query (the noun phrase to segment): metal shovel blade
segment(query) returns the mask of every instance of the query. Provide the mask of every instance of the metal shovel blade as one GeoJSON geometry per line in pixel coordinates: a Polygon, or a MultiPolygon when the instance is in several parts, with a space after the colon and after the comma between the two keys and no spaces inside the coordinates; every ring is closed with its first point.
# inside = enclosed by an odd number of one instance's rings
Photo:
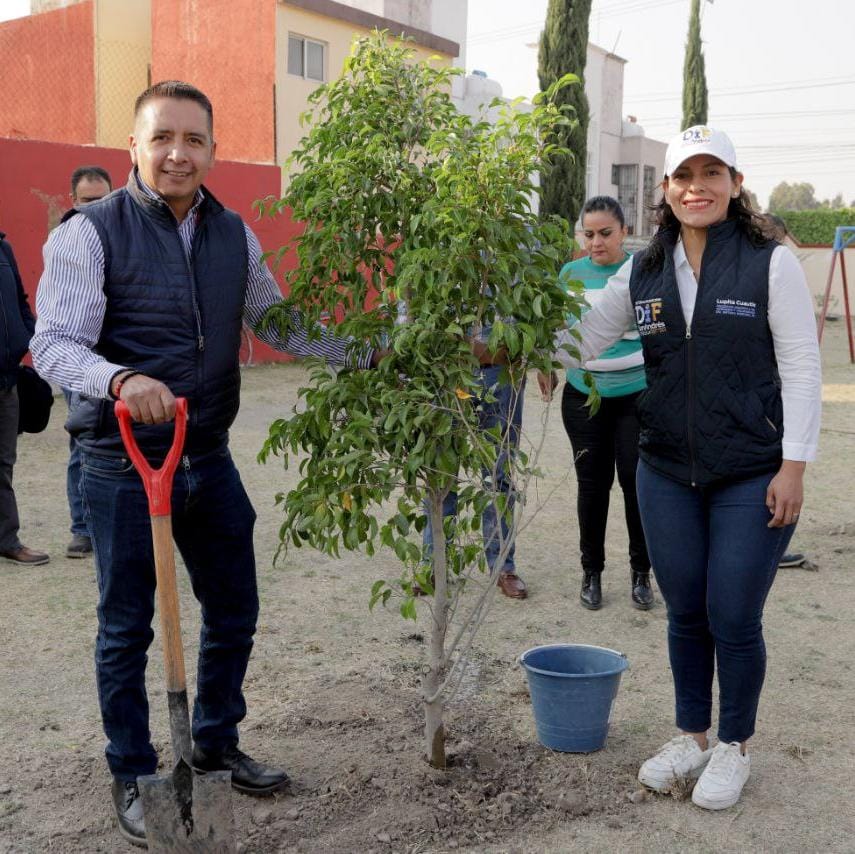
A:
{"type": "Polygon", "coordinates": [[[138,782],[144,813],[146,836],[149,851],[173,854],[198,854],[203,851],[212,854],[235,854],[233,810],[231,800],[231,773],[227,771],[210,772],[203,775],[195,775],[182,757],[177,763],[171,776],[148,775],[139,777],[138,782]]]}

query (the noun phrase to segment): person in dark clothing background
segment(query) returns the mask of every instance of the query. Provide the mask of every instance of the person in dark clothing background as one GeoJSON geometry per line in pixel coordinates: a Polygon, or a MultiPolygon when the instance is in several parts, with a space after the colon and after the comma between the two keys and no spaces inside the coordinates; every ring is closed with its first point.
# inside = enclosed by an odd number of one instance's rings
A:
{"type": "MultiPolygon", "coordinates": [[[[73,435],[69,440],[69,459],[67,469],[67,493],[71,522],[71,538],[65,556],[76,559],[89,557],[92,553],[92,545],[86,522],[82,497],[80,491],[80,449],[73,435]]],[[[112,191],[112,183],[109,173],[100,166],[90,165],[77,167],[71,175],[71,200],[74,208],[79,208],[102,198],[112,191]]],[[[63,387],[63,393],[67,403],[71,407],[72,391],[63,387]]]]}
{"type": "Polygon", "coordinates": [[[13,487],[13,468],[16,461],[19,409],[16,383],[20,360],[28,350],[35,324],[12,248],[0,230],[0,314],[2,314],[0,361],[0,557],[19,565],[40,565],[49,562],[48,554],[23,546],[19,538],[19,519],[17,503],[13,487]]]}
{"type": "MultiPolygon", "coordinates": [[[[638,460],[638,422],[636,404],[645,387],[644,361],[638,333],[633,329],[596,359],[579,368],[568,370],[561,403],[562,419],[572,446],[578,486],[577,505],[583,578],[579,599],[584,607],[594,611],[602,606],[601,578],[605,565],[605,542],[610,494],[616,471],[624,500],[625,518],[629,541],[630,595],[633,606],[643,611],[653,607],[654,598],[650,585],[650,564],[637,502],[635,477],[638,460]],[[593,415],[587,405],[589,372],[600,396],[600,408],[593,415]]],[[[630,257],[623,247],[627,231],[622,208],[616,200],[606,195],[587,199],[582,212],[582,226],[587,256],[565,264],[559,275],[562,284],[574,280],[583,282],[587,303],[595,305],[607,282],[630,257]]],[[[539,375],[541,390],[548,399],[551,391],[539,375]]]]}

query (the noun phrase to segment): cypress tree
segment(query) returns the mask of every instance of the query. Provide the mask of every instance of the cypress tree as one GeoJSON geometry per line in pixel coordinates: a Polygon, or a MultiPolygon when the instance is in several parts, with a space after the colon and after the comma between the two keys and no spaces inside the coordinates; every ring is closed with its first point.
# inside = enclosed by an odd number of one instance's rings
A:
{"type": "Polygon", "coordinates": [[[684,74],[682,104],[683,113],[681,129],[700,124],[706,124],[708,120],[708,94],[705,73],[705,64],[702,50],[700,16],[700,0],[692,0],[684,64],[684,74]]]}
{"type": "Polygon", "coordinates": [[[585,200],[586,187],[587,137],[589,118],[588,104],[584,89],[584,75],[592,0],[549,0],[544,29],[540,37],[538,63],[539,84],[542,91],[569,72],[581,78],[579,84],[567,86],[558,93],[556,103],[571,104],[575,111],[575,121],[570,125],[560,127],[556,143],[571,150],[572,155],[554,156],[550,170],[542,175],[541,215],[558,214],[574,225],[585,200]]]}

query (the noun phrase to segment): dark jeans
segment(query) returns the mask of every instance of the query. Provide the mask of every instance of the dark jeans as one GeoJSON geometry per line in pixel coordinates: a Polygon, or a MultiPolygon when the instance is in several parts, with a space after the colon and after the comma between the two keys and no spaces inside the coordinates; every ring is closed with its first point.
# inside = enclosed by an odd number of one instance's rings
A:
{"type": "MultiPolygon", "coordinates": [[[[81,492],[80,475],[80,450],[77,442],[73,436],[69,438],[69,459],[67,467],[66,488],[71,521],[70,532],[74,535],[89,536],[81,492]]],[[[66,403],[70,405],[71,393],[68,389],[62,389],[66,403]]]]}
{"type": "Polygon", "coordinates": [[[580,534],[581,563],[585,572],[602,572],[605,564],[605,539],[611,490],[616,470],[623,495],[626,523],[629,536],[629,561],[632,571],[649,572],[650,564],[636,496],[636,470],[638,462],[639,423],[636,412],[637,394],[616,397],[602,398],[599,410],[592,417],[585,403],[588,397],[567,383],[562,394],[562,419],[572,446],[578,486],[577,509],[580,534]]]}
{"type": "MultiPolygon", "coordinates": [[[[188,569],[194,594],[201,604],[202,622],[192,727],[194,740],[202,747],[215,750],[238,741],[237,726],[247,712],[241,688],[252,646],[258,610],[253,538],[255,514],[227,450],[200,458],[184,457],[175,477],[172,496],[173,536],[188,569]]],[[[128,460],[97,455],[82,449],[81,462],[83,499],[94,548],[100,596],[95,657],[100,707],[108,745],[106,751],[109,768],[118,779],[129,780],[156,770],[156,756],[150,740],[145,674],[147,651],[153,637],[155,578],[148,506],[141,481],[128,460]]],[[[159,711],[165,718],[167,710],[165,698],[159,711]]]]}
{"type": "Polygon", "coordinates": [[[688,732],[705,732],[711,724],[713,674],[717,664],[719,688],[719,739],[727,742],[748,740],[754,733],[758,703],[765,675],[766,654],[762,631],[762,611],[782,556],[796,527],[767,528],[771,516],[764,501],[773,473],[708,488],[689,487],[662,476],[642,461],[639,465],[637,483],[641,512],[656,579],[667,607],[669,653],[675,686],[677,727],[688,732]]]}
{"type": "MultiPolygon", "coordinates": [[[[501,550],[501,544],[511,539],[508,551],[502,566],[497,568],[504,572],[515,573],[515,533],[508,524],[514,513],[514,498],[513,485],[508,468],[508,450],[503,450],[498,456],[495,469],[497,480],[495,486],[491,485],[492,472],[483,472],[487,489],[509,496],[507,507],[500,521],[495,505],[491,502],[482,515],[482,532],[486,562],[491,573],[496,570],[501,550]]],[[[482,368],[480,375],[480,385],[486,390],[492,389],[494,400],[489,402],[481,401],[479,411],[479,428],[484,431],[499,425],[502,437],[507,437],[502,444],[513,453],[519,445],[525,383],[515,389],[508,385],[500,385],[501,365],[482,368]]],[[[443,517],[457,515],[457,493],[450,492],[443,503],[443,517]]],[[[432,533],[429,524],[424,529],[423,541],[427,551],[432,547],[432,533]]]]}
{"type": "Polygon", "coordinates": [[[18,537],[19,527],[19,518],[17,504],[13,486],[13,470],[16,458],[19,412],[17,390],[14,386],[10,389],[0,389],[0,551],[9,551],[19,548],[21,544],[18,537]]]}

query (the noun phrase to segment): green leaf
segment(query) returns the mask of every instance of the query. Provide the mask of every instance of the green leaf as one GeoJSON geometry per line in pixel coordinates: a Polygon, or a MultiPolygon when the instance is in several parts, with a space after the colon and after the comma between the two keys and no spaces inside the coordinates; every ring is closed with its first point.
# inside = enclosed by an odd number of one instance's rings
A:
{"type": "MultiPolygon", "coordinates": [[[[542,206],[540,216],[531,207],[534,175],[563,177],[561,159],[584,169],[584,109],[570,109],[582,87],[571,77],[558,72],[532,110],[497,102],[495,123],[460,115],[451,97],[451,82],[458,71],[419,60],[412,45],[383,33],[357,38],[341,74],[311,94],[302,139],[292,153],[283,197],[260,200],[255,209],[265,216],[292,215],[294,236],[269,255],[288,297],[266,313],[258,331],[270,339],[283,338],[302,324],[311,341],[332,334],[348,340],[351,359],[370,346],[387,353],[376,370],[331,369],[316,359],[307,361],[307,375],[296,399],[277,412],[258,458],[270,464],[275,456],[292,470],[275,503],[282,513],[281,546],[310,547],[332,555],[363,548],[368,556],[384,545],[403,566],[394,594],[403,592],[402,617],[416,619],[413,579],[429,593],[434,589],[420,541],[426,522],[422,501],[456,491],[460,502],[459,522],[447,521],[449,574],[463,580],[470,569],[485,565],[478,528],[492,497],[481,472],[495,465],[501,430],[483,430],[478,420],[479,399],[489,404],[495,396],[480,389],[471,342],[490,327],[487,345],[492,354],[505,349],[515,363],[505,373],[517,384],[527,366],[552,367],[552,342],[569,315],[581,314],[581,290],[565,294],[557,273],[574,251],[571,225],[542,206]],[[407,307],[405,323],[396,323],[402,299],[407,307]]],[[[523,447],[511,460],[515,482],[524,483],[533,470],[523,447]]],[[[389,602],[393,588],[381,580],[370,587],[369,607],[389,602]]]]}
{"type": "Polygon", "coordinates": [[[407,596],[402,602],[400,606],[400,613],[403,618],[415,621],[417,620],[416,602],[414,596],[407,596]]]}

